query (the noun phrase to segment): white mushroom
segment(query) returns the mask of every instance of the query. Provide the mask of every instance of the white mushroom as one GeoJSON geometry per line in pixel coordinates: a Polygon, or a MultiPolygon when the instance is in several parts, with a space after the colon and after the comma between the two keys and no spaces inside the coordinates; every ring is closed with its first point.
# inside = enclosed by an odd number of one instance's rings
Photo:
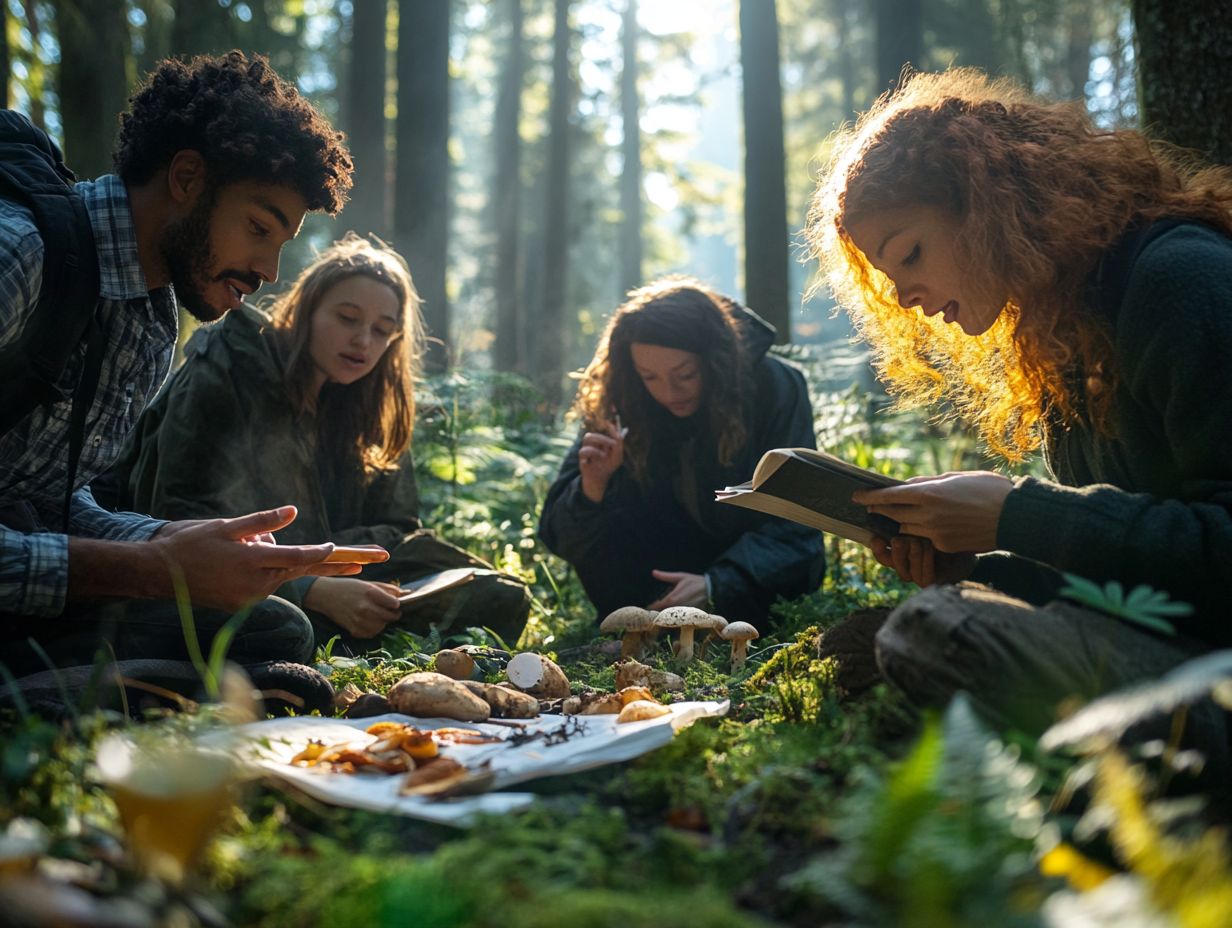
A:
{"type": "Polygon", "coordinates": [[[731,670],[733,674],[744,664],[747,653],[748,642],[759,637],[759,631],[750,623],[737,621],[729,624],[721,631],[721,637],[732,642],[731,670]]]}
{"type": "Polygon", "coordinates": [[[694,657],[694,630],[700,627],[710,627],[710,616],[702,610],[688,606],[674,606],[661,611],[655,619],[655,626],[671,630],[679,630],[679,640],[676,656],[680,662],[686,663],[694,657]]]}
{"type": "Polygon", "coordinates": [[[510,682],[519,689],[541,699],[564,698],[570,696],[570,683],[562,669],[549,658],[533,652],[524,652],[512,657],[506,668],[506,674],[510,682]]]}
{"type": "Polygon", "coordinates": [[[600,624],[600,632],[606,634],[623,633],[621,657],[640,657],[644,642],[645,633],[655,627],[656,612],[635,606],[625,606],[612,611],[600,624]]]}

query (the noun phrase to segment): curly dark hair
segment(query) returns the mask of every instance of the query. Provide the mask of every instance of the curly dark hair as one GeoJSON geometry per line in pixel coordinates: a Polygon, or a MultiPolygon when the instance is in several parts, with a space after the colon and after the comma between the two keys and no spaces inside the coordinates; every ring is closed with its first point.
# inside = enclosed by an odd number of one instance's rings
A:
{"type": "Polygon", "coordinates": [[[1232,168],[1212,165],[1130,130],[1112,131],[1097,128],[1080,104],[1054,103],[1032,96],[1012,81],[992,79],[971,68],[915,75],[833,139],[830,165],[819,179],[806,230],[810,248],[836,296],[872,348],[878,370],[903,405],[925,405],[945,397],[976,426],[992,450],[1014,461],[1039,445],[1045,422],[1055,415],[1069,423],[1086,415],[1097,429],[1108,432],[1108,408],[1118,376],[1106,321],[1087,304],[1088,280],[1101,258],[1129,228],[1163,218],[1193,218],[1232,234],[1232,168]],[[937,207],[959,222],[961,231],[954,244],[973,291],[1009,295],[995,326],[978,338],[900,304],[890,279],[875,269],[852,241],[849,228],[863,217],[915,205],[937,207]]]}
{"type": "Polygon", "coordinates": [[[131,99],[131,110],[122,115],[119,142],[113,157],[116,173],[128,184],[142,184],[167,165],[179,150],[199,150],[208,166],[210,183],[216,186],[239,181],[256,181],[292,187],[306,199],[310,211],[322,210],[335,215],[342,207],[351,184],[352,160],[341,135],[291,84],[278,76],[264,56],[233,51],[221,57],[199,56],[187,62],[167,58],[152,72],[131,99]]]}
{"type": "Polygon", "coordinates": [[[588,429],[604,429],[615,414],[631,429],[625,443],[625,459],[636,479],[644,480],[652,437],[648,426],[655,403],[634,368],[630,349],[634,343],[660,345],[694,353],[700,357],[705,393],[705,419],[717,445],[720,463],[727,467],[748,438],[745,418],[747,397],[742,391],[749,363],[740,336],[741,305],[696,280],[682,276],[669,276],[633,291],[612,316],[589,365],[582,374],[578,392],[572,411],[588,429]]]}

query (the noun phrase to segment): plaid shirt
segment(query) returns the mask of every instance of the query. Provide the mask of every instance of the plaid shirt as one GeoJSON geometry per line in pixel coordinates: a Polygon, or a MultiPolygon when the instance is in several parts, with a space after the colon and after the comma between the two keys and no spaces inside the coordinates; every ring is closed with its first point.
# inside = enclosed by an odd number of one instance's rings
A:
{"type": "MultiPolygon", "coordinates": [[[[109,513],[96,504],[87,484],[116,460],[143,407],[151,400],[169,372],[177,333],[175,299],[170,287],[148,292],[139,262],[135,232],[127,193],[119,178],[109,175],[76,184],[92,222],[100,273],[99,319],[107,344],[96,394],[87,416],[69,523],[71,535],[126,541],[147,540],[164,522],[131,513],[109,513]]],[[[48,529],[63,526],[71,401],[38,408],[0,439],[0,614],[55,616],[62,612],[66,599],[68,572],[68,536],[48,529]]],[[[0,199],[0,347],[16,339],[32,313],[57,310],[38,307],[43,265],[43,244],[30,213],[19,205],[0,199]]],[[[72,357],[59,385],[68,391],[79,379],[85,352],[84,342],[72,357]]]]}

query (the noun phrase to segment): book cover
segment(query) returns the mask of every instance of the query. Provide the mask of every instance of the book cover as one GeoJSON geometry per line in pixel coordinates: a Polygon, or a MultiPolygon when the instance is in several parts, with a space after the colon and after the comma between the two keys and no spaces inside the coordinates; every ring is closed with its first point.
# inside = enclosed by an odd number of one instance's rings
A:
{"type": "Polygon", "coordinates": [[[785,518],[865,544],[875,536],[890,538],[898,533],[899,523],[887,517],[867,512],[866,508],[851,501],[851,495],[857,490],[898,485],[902,481],[852,465],[824,452],[800,448],[796,449],[775,449],[764,454],[750,482],[716,492],[717,500],[785,518]]]}

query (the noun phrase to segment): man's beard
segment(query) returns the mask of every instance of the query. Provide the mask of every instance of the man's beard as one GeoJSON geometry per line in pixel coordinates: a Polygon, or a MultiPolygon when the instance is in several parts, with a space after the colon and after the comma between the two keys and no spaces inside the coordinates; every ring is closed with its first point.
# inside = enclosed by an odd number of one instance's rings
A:
{"type": "Polygon", "coordinates": [[[211,322],[220,318],[227,311],[209,304],[202,290],[211,282],[210,268],[214,262],[210,250],[210,232],[211,218],[217,199],[216,190],[207,186],[200,199],[188,215],[165,230],[160,242],[160,252],[169,270],[173,288],[180,304],[194,317],[202,322],[211,322]]]}

